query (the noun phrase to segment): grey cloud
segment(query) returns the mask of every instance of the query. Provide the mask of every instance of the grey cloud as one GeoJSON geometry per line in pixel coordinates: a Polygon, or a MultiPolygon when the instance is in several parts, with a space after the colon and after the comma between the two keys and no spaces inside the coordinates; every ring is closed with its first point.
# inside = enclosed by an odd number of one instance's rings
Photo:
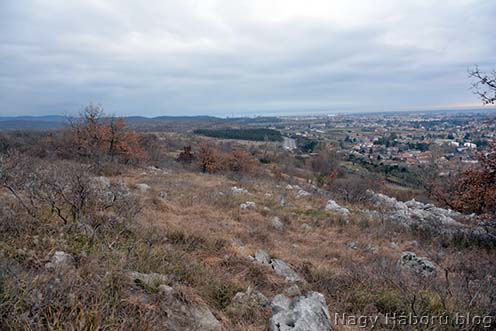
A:
{"type": "MultiPolygon", "coordinates": [[[[315,8],[294,7],[286,16],[277,17],[287,2],[277,0],[274,9],[258,9],[262,1],[202,0],[136,2],[130,0],[88,1],[0,1],[0,114],[36,114],[76,112],[86,103],[100,102],[112,113],[149,115],[172,114],[225,114],[320,110],[348,110],[361,111],[476,103],[475,99],[468,90],[466,68],[478,63],[487,68],[496,67],[493,20],[496,4],[492,0],[425,1],[376,1],[373,6],[367,1],[309,1],[304,4],[315,8]],[[329,3],[336,4],[336,11],[330,10],[329,3]],[[357,11],[357,2],[365,7],[357,11]]],[[[287,0],[288,6],[299,2],[287,0]]]]}

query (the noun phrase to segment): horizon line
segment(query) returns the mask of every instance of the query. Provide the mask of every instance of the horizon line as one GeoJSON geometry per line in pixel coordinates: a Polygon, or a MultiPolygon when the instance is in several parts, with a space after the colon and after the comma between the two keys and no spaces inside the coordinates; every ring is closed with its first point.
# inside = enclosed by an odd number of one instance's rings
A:
{"type": "MultiPolygon", "coordinates": [[[[343,115],[372,114],[395,113],[438,112],[447,111],[451,112],[458,111],[496,111],[496,105],[486,105],[474,106],[476,105],[464,106],[457,105],[453,106],[434,106],[422,108],[420,107],[405,108],[365,111],[363,110],[321,110],[317,109],[309,110],[264,111],[260,111],[232,113],[217,113],[213,114],[203,113],[197,113],[189,115],[183,115],[167,114],[151,116],[135,114],[117,114],[110,112],[106,114],[108,118],[114,116],[121,118],[140,117],[148,119],[153,119],[161,117],[189,117],[193,118],[198,117],[207,117],[228,119],[233,118],[275,117],[317,116],[334,115],[343,115]]],[[[64,117],[71,118],[78,117],[78,114],[71,115],[58,113],[52,113],[43,115],[0,115],[0,118],[17,118],[28,117],[32,118],[55,117],[64,117]]]]}

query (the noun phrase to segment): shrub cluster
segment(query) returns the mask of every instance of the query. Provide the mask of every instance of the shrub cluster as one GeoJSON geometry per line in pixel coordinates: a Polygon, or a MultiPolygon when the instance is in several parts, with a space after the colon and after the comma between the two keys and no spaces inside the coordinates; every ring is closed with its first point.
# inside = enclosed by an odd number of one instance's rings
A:
{"type": "Polygon", "coordinates": [[[185,164],[193,164],[204,173],[214,173],[224,171],[230,172],[238,174],[253,175],[257,173],[259,169],[257,161],[250,154],[245,151],[238,149],[233,150],[229,152],[223,152],[211,144],[206,143],[202,143],[196,152],[192,152],[192,148],[190,146],[184,147],[184,150],[180,153],[176,159],[179,162],[185,164]]]}

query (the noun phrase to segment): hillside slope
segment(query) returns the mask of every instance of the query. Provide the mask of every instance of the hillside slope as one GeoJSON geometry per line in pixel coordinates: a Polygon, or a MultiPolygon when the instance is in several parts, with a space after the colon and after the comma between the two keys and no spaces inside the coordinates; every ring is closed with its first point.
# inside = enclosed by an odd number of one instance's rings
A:
{"type": "MultiPolygon", "coordinates": [[[[436,211],[411,203],[407,206],[386,206],[377,202],[363,205],[344,205],[324,191],[263,178],[251,178],[234,181],[224,176],[150,167],[143,170],[131,169],[119,176],[90,178],[91,186],[102,197],[113,195],[110,205],[91,208],[91,215],[82,213],[79,222],[64,224],[54,216],[43,221],[30,217],[19,205],[15,215],[11,212],[16,200],[9,192],[3,191],[1,244],[1,312],[3,329],[23,329],[28,326],[35,329],[210,330],[266,330],[269,324],[273,328],[278,318],[272,298],[297,297],[315,292],[322,294],[329,311],[329,322],[337,330],[349,330],[349,325],[335,316],[354,315],[383,316],[394,313],[425,315],[454,314],[458,312],[491,313],[494,308],[494,253],[468,241],[472,236],[458,236],[456,231],[434,231],[440,224],[429,227],[409,226],[408,220],[420,220],[426,225],[443,215],[454,220],[445,226],[471,230],[474,220],[448,211],[436,211]]],[[[491,233],[485,233],[477,242],[492,241],[491,233]]],[[[383,329],[392,329],[392,325],[382,324],[383,329]]]]}

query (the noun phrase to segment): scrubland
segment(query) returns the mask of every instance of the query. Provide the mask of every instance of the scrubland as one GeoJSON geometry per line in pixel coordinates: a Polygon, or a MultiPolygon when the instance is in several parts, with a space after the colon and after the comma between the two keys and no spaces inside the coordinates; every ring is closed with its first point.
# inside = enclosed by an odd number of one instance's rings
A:
{"type": "MultiPolygon", "coordinates": [[[[0,206],[0,330],[201,330],[188,307],[197,306],[210,311],[217,322],[211,329],[232,330],[267,330],[272,308],[251,301],[238,304],[233,299],[237,293],[255,289],[269,299],[278,294],[293,296],[315,290],[325,296],[330,314],[375,315],[396,314],[433,315],[468,313],[479,315],[496,315],[496,253],[490,244],[407,228],[389,218],[382,217],[381,210],[367,196],[366,189],[404,196],[404,189],[369,181],[363,187],[355,180],[364,174],[332,175],[342,182],[338,191],[302,176],[318,169],[310,167],[298,169],[296,160],[286,152],[279,152],[277,143],[236,145],[243,148],[227,167],[215,165],[214,159],[195,154],[195,161],[180,163],[175,160],[185,145],[182,140],[174,141],[169,137],[152,140],[144,150],[149,156],[151,145],[156,156],[136,159],[120,157],[122,151],[115,150],[115,158],[101,158],[96,163],[92,153],[78,157],[68,156],[57,149],[9,143],[2,153],[0,206]],[[302,279],[294,285],[269,267],[252,260],[259,249],[287,263],[302,279]],[[398,262],[406,250],[425,257],[434,265],[436,273],[428,275],[417,273],[400,266],[398,262]],[[349,215],[325,209],[329,198],[349,210],[349,215]],[[55,251],[68,255],[63,261],[54,260],[55,251]],[[173,302],[164,293],[169,287],[174,289],[173,302]],[[246,190],[236,194],[234,187],[246,190]],[[149,282],[141,275],[152,275],[149,282]],[[282,225],[274,225],[276,216],[282,225]],[[255,205],[241,207],[249,201],[255,205]],[[240,164],[234,161],[245,158],[240,164]]],[[[212,148],[221,155],[232,153],[234,147],[218,146],[216,140],[204,138],[192,147],[192,153],[211,153],[212,148]]],[[[458,330],[460,325],[430,327],[441,330],[458,330]]],[[[334,325],[334,330],[355,330],[354,326],[334,325]]],[[[378,325],[375,329],[392,329],[391,325],[378,325]]],[[[407,330],[416,328],[406,325],[394,328],[407,330]]],[[[488,329],[478,325],[472,329],[488,329]]]]}

